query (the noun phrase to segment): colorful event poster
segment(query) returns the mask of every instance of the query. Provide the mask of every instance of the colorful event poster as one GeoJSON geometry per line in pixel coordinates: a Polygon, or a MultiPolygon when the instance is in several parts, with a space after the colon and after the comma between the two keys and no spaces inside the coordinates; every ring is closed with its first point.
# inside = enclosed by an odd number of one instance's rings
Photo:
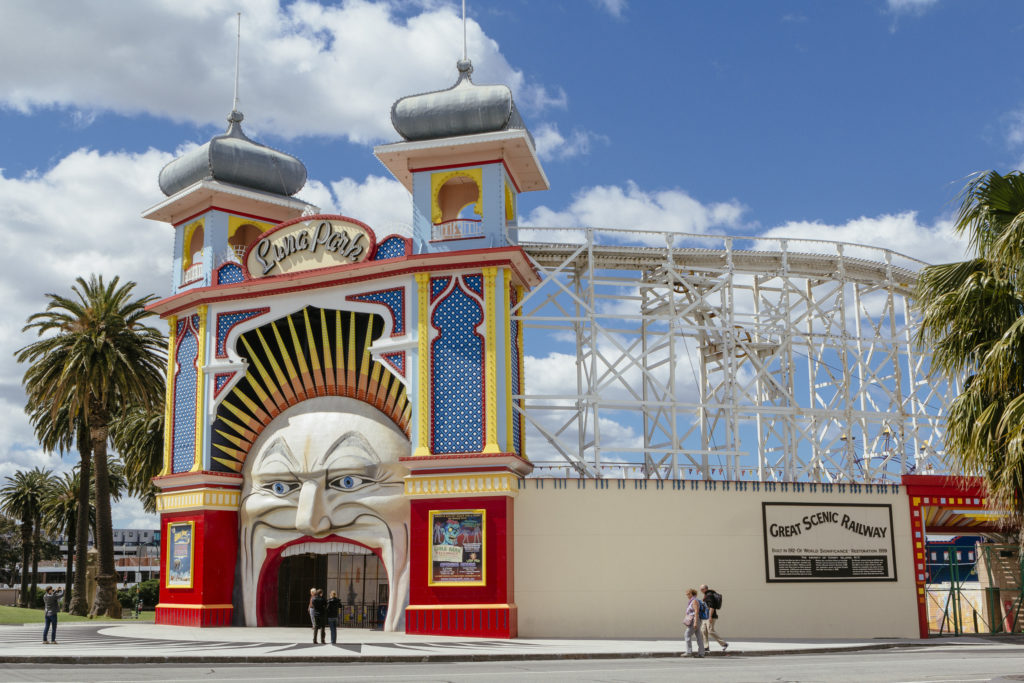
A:
{"type": "Polygon", "coordinates": [[[192,587],[193,581],[194,539],[194,522],[168,523],[168,549],[167,586],[172,587],[185,588],[192,587]]]}
{"type": "Polygon", "coordinates": [[[442,510],[429,512],[432,531],[431,556],[429,585],[457,584],[462,585],[484,585],[485,581],[484,556],[485,530],[485,510],[442,510]]]}

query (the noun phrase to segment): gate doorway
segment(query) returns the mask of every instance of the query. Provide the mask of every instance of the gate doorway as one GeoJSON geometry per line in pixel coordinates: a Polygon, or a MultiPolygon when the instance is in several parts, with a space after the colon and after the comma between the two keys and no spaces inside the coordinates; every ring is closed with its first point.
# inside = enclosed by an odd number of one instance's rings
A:
{"type": "Polygon", "coordinates": [[[368,550],[364,552],[351,552],[324,554],[304,553],[283,558],[278,575],[278,625],[283,626],[310,626],[308,607],[311,587],[323,588],[327,598],[332,591],[336,592],[343,605],[339,615],[339,627],[356,628],[380,628],[385,618],[389,595],[386,570],[379,558],[368,550]]]}

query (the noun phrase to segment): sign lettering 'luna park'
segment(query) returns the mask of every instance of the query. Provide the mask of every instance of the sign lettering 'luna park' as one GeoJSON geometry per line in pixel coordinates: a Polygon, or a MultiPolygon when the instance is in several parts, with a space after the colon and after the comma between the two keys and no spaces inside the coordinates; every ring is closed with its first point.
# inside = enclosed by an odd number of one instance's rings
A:
{"type": "Polygon", "coordinates": [[[265,234],[247,250],[244,264],[253,278],[261,278],[361,262],[370,258],[376,246],[374,233],[367,225],[346,217],[335,215],[316,215],[284,223],[265,234]]]}

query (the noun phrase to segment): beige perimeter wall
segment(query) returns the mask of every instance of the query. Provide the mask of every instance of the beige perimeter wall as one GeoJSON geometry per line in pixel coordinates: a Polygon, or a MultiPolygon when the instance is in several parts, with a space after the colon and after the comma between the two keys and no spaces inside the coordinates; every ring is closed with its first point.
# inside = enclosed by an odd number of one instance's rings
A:
{"type": "Polygon", "coordinates": [[[907,496],[901,487],[849,487],[776,484],[773,491],[760,487],[712,482],[665,482],[660,489],[655,481],[525,480],[515,501],[515,601],[518,606],[519,637],[681,637],[685,589],[707,583],[725,596],[718,628],[724,638],[825,638],[918,637],[918,630],[907,496]],[[880,503],[892,505],[897,582],[768,583],[766,579],[761,502],[834,503],[880,503]]]}

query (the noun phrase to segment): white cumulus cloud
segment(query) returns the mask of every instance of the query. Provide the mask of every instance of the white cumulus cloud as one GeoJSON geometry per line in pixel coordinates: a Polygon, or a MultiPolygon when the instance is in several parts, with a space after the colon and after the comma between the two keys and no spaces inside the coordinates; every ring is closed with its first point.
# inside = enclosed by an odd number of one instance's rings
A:
{"type": "Polygon", "coordinates": [[[705,204],[679,189],[647,191],[630,181],[624,186],[598,186],[587,188],[576,194],[569,206],[561,211],[542,206],[533,210],[523,222],[527,226],[563,228],[577,226],[689,233],[705,233],[715,228],[735,228],[740,226],[745,207],[736,200],[705,204]]]}
{"type": "MultiPolygon", "coordinates": [[[[125,3],[85,0],[70,2],[5,1],[0,36],[0,106],[27,113],[43,107],[66,107],[73,110],[77,125],[87,125],[97,110],[129,115],[143,113],[198,124],[221,124],[230,108],[233,89],[237,1],[229,0],[141,0],[125,3]]],[[[307,135],[343,136],[361,143],[397,137],[388,118],[391,103],[405,95],[447,87],[456,81],[455,63],[462,51],[462,23],[453,4],[425,3],[419,13],[405,17],[410,4],[396,0],[376,2],[349,0],[333,7],[302,0],[291,3],[261,0],[245,3],[242,21],[240,109],[249,115],[246,129],[256,133],[271,131],[287,137],[307,135]]],[[[467,35],[477,83],[507,83],[527,113],[565,104],[564,91],[532,83],[503,57],[498,44],[470,19],[467,35]]]]}

